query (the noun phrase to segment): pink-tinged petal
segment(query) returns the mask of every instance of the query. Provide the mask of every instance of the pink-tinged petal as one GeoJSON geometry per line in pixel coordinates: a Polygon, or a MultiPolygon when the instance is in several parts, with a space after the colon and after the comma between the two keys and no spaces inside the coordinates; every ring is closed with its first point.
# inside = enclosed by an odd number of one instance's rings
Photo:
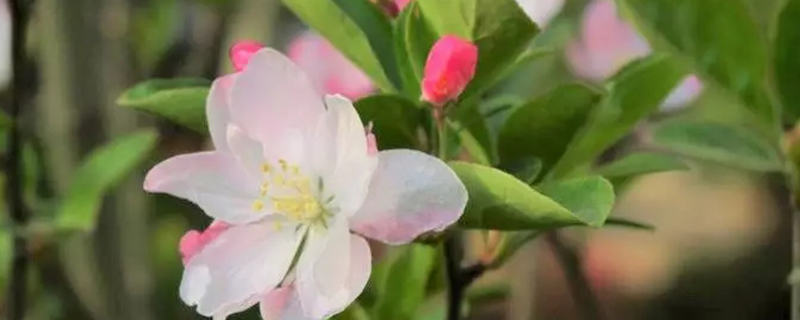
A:
{"type": "Polygon", "coordinates": [[[437,106],[456,100],[470,82],[474,76],[478,58],[478,47],[468,41],[449,34],[439,39],[432,47],[425,65],[422,86],[423,99],[437,106]]]}
{"type": "Polygon", "coordinates": [[[313,144],[309,144],[309,154],[313,155],[314,166],[325,183],[323,192],[324,196],[333,196],[336,205],[340,211],[347,215],[353,215],[364,200],[371,175],[377,164],[377,157],[369,155],[367,137],[364,133],[364,126],[359,116],[351,102],[342,96],[336,95],[326,97],[327,112],[318,126],[313,144]]]}
{"type": "Polygon", "coordinates": [[[237,75],[231,74],[219,78],[213,82],[207,99],[206,108],[206,112],[209,129],[212,140],[216,150],[221,151],[229,151],[227,140],[227,125],[231,122],[230,107],[230,95],[233,84],[237,75]]]}
{"type": "Polygon", "coordinates": [[[242,71],[246,67],[249,62],[251,57],[258,51],[265,47],[261,43],[253,41],[239,41],[232,46],[229,51],[229,57],[236,71],[242,71]]]}
{"type": "MultiPolygon", "coordinates": [[[[273,143],[292,141],[298,138],[297,133],[313,130],[325,111],[323,102],[304,72],[287,58],[278,52],[266,47],[253,55],[247,67],[235,80],[231,93],[231,113],[233,121],[254,138],[264,143],[265,148],[273,148],[273,143]]],[[[272,150],[279,154],[283,150],[272,150]]]]}
{"type": "Polygon", "coordinates": [[[239,161],[242,166],[254,177],[259,177],[263,175],[261,168],[265,161],[264,148],[261,142],[254,139],[236,125],[230,124],[227,129],[227,139],[232,153],[239,161]]]}
{"type": "Polygon", "coordinates": [[[308,239],[307,245],[298,263],[296,284],[299,297],[305,316],[316,319],[325,319],[342,311],[358,297],[365,287],[371,271],[371,257],[369,247],[365,239],[348,233],[345,220],[333,223],[328,230],[313,230],[308,239]]]}
{"type": "Polygon", "coordinates": [[[376,136],[372,133],[372,122],[370,122],[367,127],[366,129],[367,147],[367,151],[368,155],[373,156],[377,155],[378,151],[378,147],[377,140],[376,136]]]}
{"type": "Polygon", "coordinates": [[[537,24],[540,28],[544,28],[550,21],[553,18],[560,12],[563,7],[565,0],[517,0],[517,2],[530,19],[537,24]]]}
{"type": "Polygon", "coordinates": [[[466,188],[451,169],[443,161],[418,151],[406,150],[389,150],[378,153],[379,162],[372,178],[366,200],[355,216],[350,219],[350,226],[353,231],[370,238],[391,244],[401,244],[410,242],[423,233],[431,231],[441,231],[458,220],[463,212],[468,198],[466,188]]]}
{"type": "Polygon", "coordinates": [[[225,320],[231,315],[242,312],[249,309],[263,299],[266,293],[262,293],[260,294],[255,294],[242,301],[234,302],[226,305],[222,307],[218,310],[212,315],[212,320],[225,320]]]}
{"type": "Polygon", "coordinates": [[[316,319],[305,316],[298,296],[294,285],[290,286],[278,288],[272,291],[264,297],[260,304],[260,311],[262,319],[267,320],[316,320],[316,319]]]}
{"type": "Polygon", "coordinates": [[[650,46],[644,38],[638,34],[634,27],[619,17],[613,0],[594,0],[587,7],[584,13],[581,32],[579,39],[568,46],[567,55],[569,64],[574,73],[581,77],[595,81],[602,81],[615,74],[625,65],[633,60],[647,56],[651,51],[650,46]]]}
{"type": "Polygon", "coordinates": [[[193,256],[201,250],[203,246],[202,235],[201,233],[195,230],[190,230],[180,239],[179,246],[179,250],[182,257],[182,261],[185,266],[193,256]]]}
{"type": "Polygon", "coordinates": [[[257,223],[231,227],[223,232],[199,253],[193,257],[185,269],[180,288],[181,298],[190,306],[197,305],[197,312],[205,316],[218,315],[236,310],[243,310],[257,303],[261,295],[276,287],[283,279],[286,274],[301,240],[300,234],[295,232],[294,226],[286,225],[289,221],[284,221],[284,227],[278,229],[270,220],[257,223]]]}
{"type": "Polygon", "coordinates": [[[368,76],[351,62],[323,37],[311,31],[306,31],[292,40],[287,51],[289,58],[301,68],[306,71],[317,89],[328,94],[340,94],[352,99],[357,99],[367,95],[374,91],[374,86],[368,76]]]}
{"type": "Polygon", "coordinates": [[[265,211],[255,211],[252,205],[254,200],[260,198],[260,184],[251,177],[235,157],[229,153],[217,152],[201,152],[176,156],[160,163],[150,170],[145,178],[144,189],[149,192],[158,193],[166,193],[195,203],[210,217],[224,221],[231,224],[242,224],[259,220],[269,213],[265,211]]]}
{"type": "Polygon", "coordinates": [[[698,97],[703,90],[703,85],[699,78],[695,75],[690,75],[681,81],[675,90],[673,90],[662,105],[660,110],[670,112],[679,110],[686,106],[698,98],[698,97]]]}

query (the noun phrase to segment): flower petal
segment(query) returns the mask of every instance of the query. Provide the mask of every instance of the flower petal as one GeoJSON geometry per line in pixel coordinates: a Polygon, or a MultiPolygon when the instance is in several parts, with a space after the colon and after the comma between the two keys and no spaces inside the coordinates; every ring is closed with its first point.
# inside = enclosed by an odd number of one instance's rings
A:
{"type": "Polygon", "coordinates": [[[211,138],[216,150],[221,151],[228,151],[227,136],[227,127],[231,120],[230,109],[230,96],[231,88],[238,74],[232,74],[221,77],[214,81],[212,85],[207,99],[206,108],[207,119],[211,138]]]}
{"type": "Polygon", "coordinates": [[[301,305],[306,316],[316,319],[325,319],[344,310],[351,303],[355,300],[365,287],[371,271],[371,257],[369,247],[366,241],[359,236],[350,234],[347,229],[346,223],[343,219],[332,225],[327,231],[313,230],[308,239],[307,245],[298,263],[296,284],[301,305]]]}
{"type": "Polygon", "coordinates": [[[550,21],[553,18],[559,13],[564,4],[565,0],[517,0],[517,2],[530,19],[537,24],[540,28],[544,28],[550,21]]]}
{"type": "Polygon", "coordinates": [[[259,185],[247,172],[232,154],[220,152],[201,152],[176,156],[162,162],[150,170],[145,178],[144,189],[149,192],[167,193],[192,202],[196,204],[210,217],[232,224],[240,224],[252,222],[264,217],[267,212],[258,212],[253,210],[252,205],[254,200],[260,197],[259,192],[259,185]]]}
{"type": "Polygon", "coordinates": [[[254,304],[259,300],[256,296],[262,294],[275,287],[282,281],[292,261],[300,241],[300,237],[293,227],[288,226],[278,229],[268,221],[258,223],[232,227],[226,230],[199,253],[191,259],[184,272],[180,290],[181,298],[189,305],[197,305],[197,312],[205,316],[219,315],[223,313],[242,310],[254,304]]]}
{"type": "Polygon", "coordinates": [[[371,181],[366,201],[349,223],[352,230],[365,236],[391,244],[408,243],[421,234],[430,231],[440,231],[458,220],[463,212],[467,201],[467,192],[465,187],[452,170],[443,162],[422,152],[409,150],[389,150],[378,153],[379,162],[371,181]]]}
{"type": "Polygon", "coordinates": [[[266,295],[260,304],[260,311],[262,319],[267,320],[316,320],[305,316],[298,296],[294,286],[277,288],[266,295]]]}
{"type": "Polygon", "coordinates": [[[347,215],[352,215],[364,201],[370,178],[377,164],[377,157],[369,154],[367,137],[364,132],[364,126],[352,103],[341,95],[326,96],[326,102],[328,109],[317,128],[314,144],[309,144],[309,153],[313,155],[314,165],[319,175],[324,179],[326,192],[333,191],[333,195],[339,210],[347,215]]]}
{"type": "Polygon", "coordinates": [[[240,125],[242,129],[267,146],[272,142],[290,139],[293,134],[292,130],[313,130],[317,123],[318,119],[325,111],[323,102],[304,72],[283,55],[272,49],[266,48],[259,51],[251,57],[249,64],[236,80],[231,91],[231,114],[234,122],[240,125]]]}

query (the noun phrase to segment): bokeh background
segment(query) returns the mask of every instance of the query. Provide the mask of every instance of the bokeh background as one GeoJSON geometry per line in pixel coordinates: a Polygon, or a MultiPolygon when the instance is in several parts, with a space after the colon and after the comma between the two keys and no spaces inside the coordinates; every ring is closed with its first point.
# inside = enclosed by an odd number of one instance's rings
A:
{"type": "MultiPolygon", "coordinates": [[[[293,54],[294,58],[315,75],[322,90],[343,92],[355,98],[371,90],[345,63],[276,0],[36,0],[34,5],[26,43],[35,82],[29,90],[33,98],[23,108],[24,134],[32,138],[37,172],[34,194],[28,200],[35,217],[49,217],[57,197],[65,192],[82,158],[95,147],[112,138],[145,127],[158,127],[161,136],[157,152],[105,200],[97,227],[92,233],[58,236],[55,242],[33,239],[29,246],[34,263],[29,275],[28,319],[200,319],[177,296],[182,267],[176,244],[187,230],[204,228],[209,221],[195,206],[172,198],[145,194],[141,187],[143,173],[152,164],[171,155],[207,148],[205,138],[187,129],[115,105],[121,91],[146,78],[190,76],[212,79],[232,70],[226,51],[235,40],[254,40],[293,54]]],[[[608,227],[601,230],[567,230],[568,240],[577,250],[583,269],[597,297],[605,319],[625,320],[696,319],[701,320],[788,319],[789,289],[785,279],[790,269],[790,215],[781,178],[744,172],[710,163],[688,162],[690,170],[650,175],[631,182],[619,199],[613,215],[653,224],[655,232],[608,227]]],[[[562,83],[578,80],[599,85],[631,59],[648,53],[647,44],[638,43],[633,27],[621,22],[611,3],[603,0],[518,0],[544,30],[533,46],[556,52],[533,62],[493,90],[494,104],[501,104],[536,96],[562,83]]],[[[510,264],[481,278],[470,291],[470,319],[582,319],[549,243],[538,239],[519,252],[510,264]]],[[[682,117],[736,123],[748,121],[720,95],[695,84],[651,121],[682,117]]],[[[0,104],[8,101],[5,90],[10,74],[10,18],[4,0],[0,0],[0,104]]],[[[0,229],[0,301],[5,301],[11,255],[10,230],[0,229]]],[[[648,123],[644,123],[609,154],[619,151],[652,148],[647,139],[648,123]]],[[[779,0],[748,0],[754,16],[765,29],[779,0]]],[[[502,123],[503,112],[491,114],[490,123],[502,123]]],[[[236,318],[257,319],[256,311],[236,318]]],[[[7,212],[1,212],[0,219],[7,226],[7,212]]],[[[475,235],[475,247],[480,247],[480,236],[475,235]]],[[[5,303],[0,303],[0,314],[5,314],[5,303]]]]}

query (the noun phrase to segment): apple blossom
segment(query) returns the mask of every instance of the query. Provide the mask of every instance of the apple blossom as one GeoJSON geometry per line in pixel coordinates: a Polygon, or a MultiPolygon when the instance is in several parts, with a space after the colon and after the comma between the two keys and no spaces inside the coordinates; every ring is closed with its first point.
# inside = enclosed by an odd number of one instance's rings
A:
{"type": "Polygon", "coordinates": [[[420,152],[409,150],[376,151],[369,145],[374,136],[364,126],[351,102],[339,94],[320,98],[311,82],[299,68],[278,52],[267,48],[255,53],[241,72],[221,77],[214,82],[207,100],[207,117],[214,150],[176,156],[160,163],[149,171],[144,183],[144,190],[165,193],[194,202],[210,217],[225,224],[223,229],[213,226],[182,241],[181,246],[186,262],[180,289],[180,297],[202,315],[222,319],[260,303],[263,317],[267,319],[325,319],[341,311],[361,293],[371,272],[371,255],[365,237],[391,244],[407,244],[422,233],[442,230],[459,219],[467,202],[466,189],[451,169],[440,160],[420,152]]]}
{"type": "MultiPolygon", "coordinates": [[[[618,16],[613,0],[593,0],[587,7],[584,14],[581,31],[579,39],[570,43],[566,51],[568,63],[573,72],[578,76],[596,82],[601,82],[612,76],[627,64],[634,60],[645,57],[651,53],[651,49],[647,41],[629,24],[618,16]]],[[[666,100],[662,106],[662,110],[675,110],[693,101],[702,92],[702,84],[696,76],[690,75],[685,78],[666,100]]]]}
{"type": "Polygon", "coordinates": [[[422,81],[422,91],[423,99],[437,106],[441,106],[448,102],[456,100],[472,79],[474,77],[478,58],[478,47],[468,41],[451,35],[444,35],[434,44],[429,53],[424,69],[424,75],[422,81]]]}
{"type": "Polygon", "coordinates": [[[306,31],[292,40],[287,51],[289,58],[306,71],[317,89],[329,94],[340,94],[351,99],[356,99],[367,95],[374,91],[374,86],[369,77],[343,55],[323,37],[311,31],[306,31]]]}
{"type": "Polygon", "coordinates": [[[536,23],[541,28],[546,27],[549,22],[560,12],[564,5],[565,0],[516,0],[519,5],[532,21],[536,23]]]}

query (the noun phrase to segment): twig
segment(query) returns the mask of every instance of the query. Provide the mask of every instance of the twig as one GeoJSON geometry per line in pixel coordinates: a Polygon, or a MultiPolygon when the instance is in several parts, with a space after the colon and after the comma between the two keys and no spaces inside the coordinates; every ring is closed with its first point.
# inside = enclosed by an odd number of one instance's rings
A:
{"type": "Polygon", "coordinates": [[[24,316],[26,303],[26,285],[28,264],[27,241],[25,234],[21,232],[27,225],[29,217],[24,206],[23,195],[21,138],[20,115],[25,97],[25,87],[28,83],[26,65],[25,46],[27,19],[27,4],[25,0],[15,0],[10,2],[12,22],[12,45],[13,77],[10,87],[11,102],[9,116],[12,122],[8,139],[8,154],[6,166],[7,186],[7,201],[11,218],[14,224],[14,232],[13,257],[10,280],[9,305],[9,311],[8,320],[22,320],[24,316]]]}
{"type": "Polygon", "coordinates": [[[483,263],[478,263],[462,268],[460,265],[463,255],[463,249],[460,239],[457,234],[448,238],[444,243],[445,263],[448,281],[448,311],[447,320],[456,320],[460,319],[461,311],[461,306],[465,296],[466,289],[488,269],[483,263]]]}
{"type": "Polygon", "coordinates": [[[582,270],[582,265],[579,257],[572,248],[568,247],[562,240],[556,231],[550,233],[545,237],[553,249],[564,271],[569,286],[575,302],[586,320],[599,320],[603,319],[600,312],[597,300],[582,270]]]}

